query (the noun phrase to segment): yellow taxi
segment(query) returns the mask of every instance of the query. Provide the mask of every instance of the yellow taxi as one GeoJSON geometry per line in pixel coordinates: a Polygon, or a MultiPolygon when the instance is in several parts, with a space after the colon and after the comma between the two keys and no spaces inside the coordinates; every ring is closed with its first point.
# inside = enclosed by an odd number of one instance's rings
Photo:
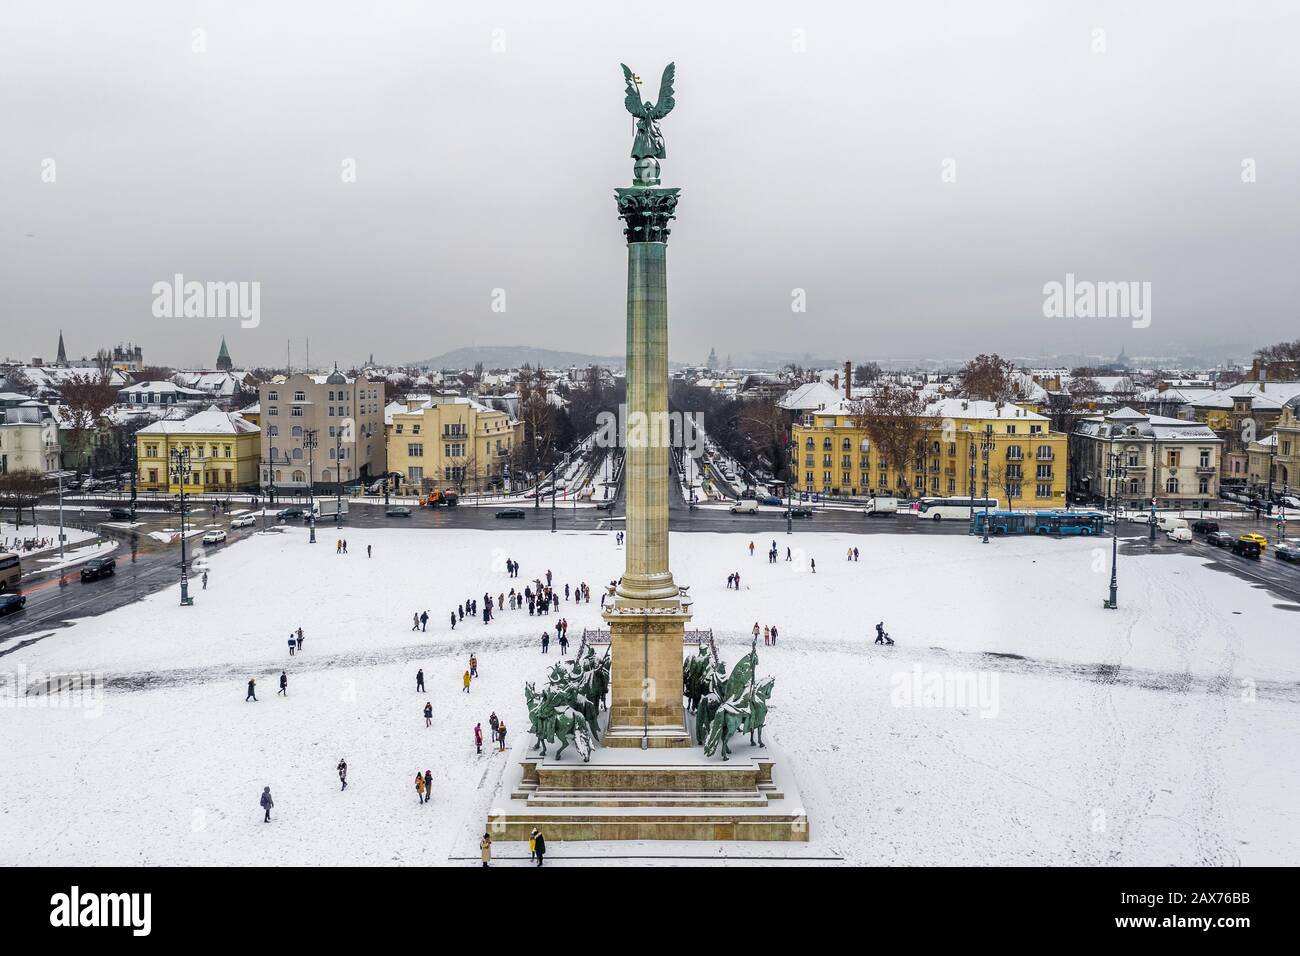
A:
{"type": "Polygon", "coordinates": [[[1268,542],[1266,537],[1257,533],[1246,533],[1239,536],[1239,540],[1256,542],[1259,545],[1261,552],[1266,551],[1268,542]]]}

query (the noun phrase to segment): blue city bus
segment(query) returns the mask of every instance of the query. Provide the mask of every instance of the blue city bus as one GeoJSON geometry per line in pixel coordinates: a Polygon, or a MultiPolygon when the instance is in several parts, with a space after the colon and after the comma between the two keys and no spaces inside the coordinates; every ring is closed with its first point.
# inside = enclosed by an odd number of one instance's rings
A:
{"type": "MultiPolygon", "coordinates": [[[[989,535],[996,535],[1026,534],[1029,530],[1029,515],[1010,511],[989,511],[987,515],[989,535]]],[[[970,523],[972,534],[983,535],[986,515],[985,511],[975,511],[970,523]]]]}
{"type": "Polygon", "coordinates": [[[1034,527],[1035,534],[1081,535],[1088,536],[1104,533],[1105,515],[1099,512],[1085,512],[1053,511],[1040,513],[1035,516],[1034,527]]]}

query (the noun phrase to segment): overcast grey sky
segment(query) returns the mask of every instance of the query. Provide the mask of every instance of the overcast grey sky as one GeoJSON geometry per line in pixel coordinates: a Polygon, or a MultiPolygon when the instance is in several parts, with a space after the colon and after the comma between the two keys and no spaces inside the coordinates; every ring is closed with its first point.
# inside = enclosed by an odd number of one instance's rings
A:
{"type": "Polygon", "coordinates": [[[125,339],[143,344],[147,361],[210,364],[223,333],[239,366],[283,361],[286,339],[311,337],[312,361],[415,360],[467,344],[525,344],[612,354],[623,351],[625,251],[612,190],[631,181],[631,118],[624,112],[620,60],[642,74],[653,97],[665,62],[677,61],[676,109],[665,121],[664,183],[683,187],[669,252],[671,356],[678,361],[759,348],[851,356],[1063,350],[1150,352],[1300,337],[1300,4],[1279,2],[1007,3],[589,2],[187,2],[183,0],[6,0],[0,17],[0,357],[51,356],[60,326],[74,355],[125,339]],[[1070,272],[1086,279],[1152,282],[1152,325],[1139,330],[1123,319],[1044,319],[1042,285],[1070,272]],[[151,284],[180,272],[188,279],[261,281],[261,324],[153,317],[151,284]],[[807,313],[791,313],[792,289],[806,290],[807,313]],[[506,291],[506,312],[490,311],[496,288],[506,291]],[[1256,162],[1257,182],[1241,181],[1245,159],[1256,162]],[[956,182],[942,181],[944,159],[955,160],[956,182]],[[343,182],[344,161],[355,160],[356,182],[343,182]]]}

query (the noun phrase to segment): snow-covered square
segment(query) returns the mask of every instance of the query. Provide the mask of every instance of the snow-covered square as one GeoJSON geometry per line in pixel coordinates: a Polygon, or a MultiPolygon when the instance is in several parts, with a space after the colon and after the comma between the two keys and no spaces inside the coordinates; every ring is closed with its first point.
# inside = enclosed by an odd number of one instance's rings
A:
{"type": "MultiPolygon", "coordinates": [[[[963,536],[811,533],[777,536],[778,561],[768,562],[769,535],[672,534],[672,567],[694,597],[694,627],[712,628],[722,657],[734,662],[749,646],[753,624],[779,626],[777,647],[758,646],[759,672],[776,676],[768,730],[807,805],[811,855],[859,864],[1002,864],[1169,865],[1288,864],[1300,859],[1300,772],[1286,755],[1300,728],[1300,684],[1295,663],[1297,608],[1188,554],[1120,557],[1120,610],[1103,611],[1110,552],[1085,539],[1006,539],[987,545],[963,536]],[[872,644],[880,620],[897,642],[892,648],[872,644]]],[[[601,627],[599,594],[623,566],[614,533],[352,529],[348,554],[337,554],[334,529],[321,529],[316,546],[296,526],[207,554],[209,584],[183,609],[173,586],[135,604],[52,631],[2,659],[4,751],[0,756],[0,864],[469,864],[511,754],[475,751],[473,731],[494,712],[507,721],[515,743],[527,732],[524,681],[542,679],[558,648],[541,655],[540,635],[567,617],[575,648],[584,629],[601,627]],[[591,603],[566,601],[548,618],[505,609],[488,625],[468,616],[451,629],[448,614],[466,600],[520,589],[551,571],[556,589],[588,583],[591,603]],[[25,696],[49,674],[94,676],[96,691],[25,696]],[[421,805],[411,781],[428,768],[434,780],[431,802],[421,805]],[[257,802],[267,785],[276,803],[268,825],[257,802]],[[479,677],[462,690],[469,654],[477,655],[479,677]],[[302,651],[288,656],[287,635],[302,627],[302,651]],[[334,769],[343,757],[350,768],[345,792],[334,769]],[[412,616],[428,610],[428,630],[412,631],[412,616]],[[518,579],[506,576],[507,557],[522,565],[518,579]],[[248,679],[256,678],[257,702],[245,700],[248,679]]],[[[550,845],[556,864],[628,855],[627,845],[550,845]]],[[[790,847],[691,846],[693,855],[782,856],[790,847]]],[[[636,849],[668,858],[688,851],[676,844],[636,849]]]]}

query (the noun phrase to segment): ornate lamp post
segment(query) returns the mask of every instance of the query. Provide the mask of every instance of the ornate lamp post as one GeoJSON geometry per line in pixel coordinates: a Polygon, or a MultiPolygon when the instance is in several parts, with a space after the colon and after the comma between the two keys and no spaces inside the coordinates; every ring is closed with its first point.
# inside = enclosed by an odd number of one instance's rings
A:
{"type": "Polygon", "coordinates": [[[172,447],[170,454],[171,472],[179,487],[181,560],[180,574],[181,606],[190,606],[194,603],[188,592],[188,560],[187,556],[185,486],[191,465],[191,452],[188,446],[172,447]]]}
{"type": "Polygon", "coordinates": [[[1112,563],[1108,598],[1104,603],[1104,607],[1108,609],[1117,609],[1117,557],[1118,527],[1118,491],[1115,483],[1119,480],[1121,456],[1113,451],[1113,438],[1109,455],[1109,468],[1107,475],[1110,483],[1111,503],[1113,511],[1112,536],[1112,563]]]}
{"type": "Polygon", "coordinates": [[[314,450],[317,445],[318,429],[308,429],[304,435],[304,442],[309,454],[309,503],[308,517],[310,534],[309,543],[316,544],[316,537],[314,499],[314,450]]]}

